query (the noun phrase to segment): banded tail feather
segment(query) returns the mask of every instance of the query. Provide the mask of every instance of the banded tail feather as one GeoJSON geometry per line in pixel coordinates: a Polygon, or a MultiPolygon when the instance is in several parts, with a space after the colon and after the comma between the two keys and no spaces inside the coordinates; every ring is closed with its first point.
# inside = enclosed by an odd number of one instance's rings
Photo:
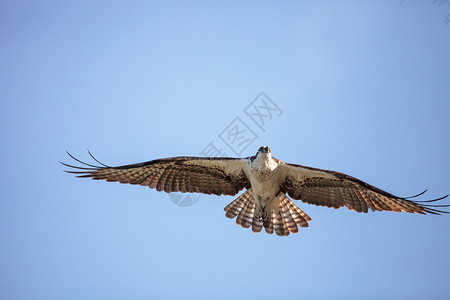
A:
{"type": "Polygon", "coordinates": [[[231,218],[231,219],[237,216],[240,212],[244,206],[247,201],[254,201],[254,198],[253,193],[251,188],[245,192],[243,193],[237,198],[227,205],[224,209],[226,212],[226,217],[231,218]]]}
{"type": "Polygon", "coordinates": [[[231,219],[237,216],[236,221],[237,224],[245,228],[249,228],[251,226],[253,232],[261,232],[263,226],[267,233],[271,234],[275,231],[278,236],[286,236],[292,233],[298,233],[298,226],[303,227],[308,227],[308,222],[312,219],[299,208],[283,193],[281,193],[277,196],[278,208],[270,210],[265,219],[254,218],[256,203],[252,189],[249,189],[234,200],[224,208],[226,217],[231,219]]]}

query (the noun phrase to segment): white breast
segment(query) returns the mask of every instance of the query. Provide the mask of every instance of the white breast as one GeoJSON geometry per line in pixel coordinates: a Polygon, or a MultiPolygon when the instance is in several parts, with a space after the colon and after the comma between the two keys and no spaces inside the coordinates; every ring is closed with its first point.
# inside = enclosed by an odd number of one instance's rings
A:
{"type": "Polygon", "coordinates": [[[278,164],[269,154],[260,154],[253,161],[249,161],[248,168],[249,177],[250,181],[254,194],[263,198],[273,198],[278,191],[281,183],[280,176],[278,176],[277,168],[278,164]]]}

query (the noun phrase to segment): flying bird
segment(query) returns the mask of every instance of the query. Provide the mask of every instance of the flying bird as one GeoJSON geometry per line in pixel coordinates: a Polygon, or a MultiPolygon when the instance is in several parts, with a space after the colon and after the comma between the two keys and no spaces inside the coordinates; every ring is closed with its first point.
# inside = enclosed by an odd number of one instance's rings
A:
{"type": "Polygon", "coordinates": [[[351,176],[339,172],[287,163],[272,157],[270,147],[262,145],[254,156],[243,158],[219,157],[178,157],[159,159],[141,163],[111,167],[100,162],[89,152],[90,156],[100,165],[87,164],[68,153],[71,158],[83,165],[75,166],[64,163],[62,164],[73,169],[65,172],[76,174],[80,177],[89,177],[93,179],[147,186],[158,191],[223,195],[235,195],[245,188],[247,190],[224,208],[227,218],[236,218],[236,223],[245,228],[252,227],[252,232],[261,232],[263,226],[267,233],[283,236],[298,232],[298,226],[307,227],[311,218],[291,201],[288,197],[310,204],[335,208],[346,207],[357,212],[380,211],[389,211],[425,214],[437,214],[450,213],[439,209],[450,205],[428,204],[445,198],[449,195],[437,199],[425,201],[414,201],[409,199],[423,195],[426,191],[411,197],[398,197],[351,176]]]}

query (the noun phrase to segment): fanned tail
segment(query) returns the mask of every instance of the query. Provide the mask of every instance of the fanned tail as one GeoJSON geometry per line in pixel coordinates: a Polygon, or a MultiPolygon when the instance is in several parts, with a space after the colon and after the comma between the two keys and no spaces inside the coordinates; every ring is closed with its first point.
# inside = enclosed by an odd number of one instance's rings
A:
{"type": "Polygon", "coordinates": [[[312,219],[293,203],[284,193],[280,193],[275,200],[278,205],[278,209],[272,209],[270,216],[264,223],[266,232],[270,234],[275,230],[276,234],[280,236],[286,236],[292,233],[297,233],[298,229],[297,225],[301,227],[309,227],[308,222],[312,219]]]}
{"type": "Polygon", "coordinates": [[[255,210],[256,204],[252,190],[253,189],[249,189],[225,207],[224,209],[226,212],[225,216],[231,219],[237,216],[236,223],[245,228],[249,228],[251,225],[254,232],[260,232],[262,227],[262,221],[259,230],[257,230],[258,224],[255,224],[253,216],[255,210]]]}
{"type": "Polygon", "coordinates": [[[298,233],[298,226],[303,227],[308,227],[308,222],[312,219],[293,203],[284,193],[280,193],[272,202],[274,205],[264,208],[264,210],[270,210],[263,219],[255,217],[256,201],[252,189],[249,189],[234,200],[224,208],[226,217],[231,218],[237,217],[235,222],[245,228],[249,228],[251,226],[253,232],[261,232],[263,225],[266,232],[271,234],[275,231],[278,236],[286,236],[291,233],[298,233]]]}

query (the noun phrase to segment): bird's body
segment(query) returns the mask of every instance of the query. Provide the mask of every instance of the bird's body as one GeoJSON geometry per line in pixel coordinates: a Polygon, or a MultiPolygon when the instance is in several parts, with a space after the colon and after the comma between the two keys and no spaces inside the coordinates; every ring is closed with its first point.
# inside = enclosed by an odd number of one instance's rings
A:
{"type": "Polygon", "coordinates": [[[63,164],[82,171],[68,171],[84,177],[141,185],[167,192],[192,192],[221,195],[235,195],[244,188],[247,190],[225,207],[226,217],[233,218],[237,216],[236,223],[246,228],[251,227],[254,232],[260,232],[264,226],[266,232],[281,235],[298,232],[298,226],[307,227],[311,218],[293,203],[287,196],[311,204],[336,208],[345,206],[358,212],[378,211],[387,210],[399,212],[403,211],[424,214],[429,213],[433,214],[448,213],[435,208],[450,205],[433,205],[424,203],[437,201],[449,196],[427,201],[413,201],[393,195],[343,173],[286,163],[272,157],[270,147],[262,146],[255,156],[244,158],[225,158],[179,157],[155,160],[142,163],[115,167],[109,167],[97,161],[101,166],[90,165],[70,156],[88,167],[79,167],[63,164]]]}
{"type": "Polygon", "coordinates": [[[260,218],[269,213],[271,208],[278,208],[278,203],[277,194],[280,193],[280,186],[282,179],[279,173],[278,164],[279,164],[276,160],[272,158],[270,152],[267,152],[259,154],[254,160],[248,159],[247,172],[256,202],[255,215],[256,218],[260,218]]]}

